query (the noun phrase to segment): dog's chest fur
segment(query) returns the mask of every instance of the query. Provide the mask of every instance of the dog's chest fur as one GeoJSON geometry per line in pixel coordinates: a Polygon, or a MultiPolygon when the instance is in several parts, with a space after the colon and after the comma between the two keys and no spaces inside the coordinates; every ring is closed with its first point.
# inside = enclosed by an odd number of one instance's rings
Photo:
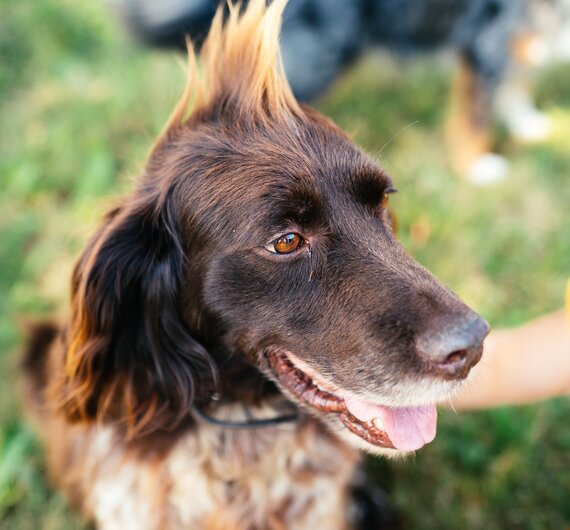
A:
{"type": "Polygon", "coordinates": [[[226,430],[212,426],[201,426],[182,435],[167,450],[150,452],[136,447],[130,448],[120,442],[111,427],[74,428],[64,443],[52,453],[51,469],[58,478],[65,477],[63,486],[98,527],[108,530],[144,530],[185,529],[226,530],[329,529],[346,528],[346,489],[358,457],[354,451],[327,432],[315,420],[303,419],[300,423],[260,429],[226,430]]]}

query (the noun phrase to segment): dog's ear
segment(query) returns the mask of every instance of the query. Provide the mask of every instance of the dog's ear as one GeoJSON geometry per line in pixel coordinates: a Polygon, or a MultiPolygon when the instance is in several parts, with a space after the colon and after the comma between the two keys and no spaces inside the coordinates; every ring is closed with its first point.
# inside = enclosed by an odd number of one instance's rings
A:
{"type": "Polygon", "coordinates": [[[58,392],[65,414],[73,421],[96,418],[123,421],[131,435],[162,428],[171,428],[187,415],[194,399],[212,391],[216,378],[214,364],[207,352],[192,336],[180,313],[178,297],[185,268],[185,254],[176,213],[171,196],[161,200],[137,199],[112,212],[100,232],[94,237],[76,266],[72,283],[72,317],[69,333],[69,345],[63,376],[58,392]]]}

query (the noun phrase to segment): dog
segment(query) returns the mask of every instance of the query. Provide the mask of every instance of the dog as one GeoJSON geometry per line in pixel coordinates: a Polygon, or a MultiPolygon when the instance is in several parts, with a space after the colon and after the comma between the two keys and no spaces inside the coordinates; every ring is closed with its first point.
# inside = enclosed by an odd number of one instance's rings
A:
{"type": "Polygon", "coordinates": [[[46,449],[50,475],[77,508],[100,529],[338,529],[351,527],[348,490],[362,451],[392,457],[407,455],[433,440],[436,433],[436,404],[458,389],[481,357],[488,324],[409,256],[393,233],[388,210],[389,195],[395,191],[391,177],[351,142],[333,122],[295,100],[281,67],[278,37],[285,0],[251,0],[244,11],[232,6],[226,21],[219,10],[201,53],[201,69],[190,46],[188,86],[152,150],[136,189],[109,212],[77,262],[71,280],[70,316],[65,324],[40,324],[31,335],[24,362],[27,401],[46,449]]]}

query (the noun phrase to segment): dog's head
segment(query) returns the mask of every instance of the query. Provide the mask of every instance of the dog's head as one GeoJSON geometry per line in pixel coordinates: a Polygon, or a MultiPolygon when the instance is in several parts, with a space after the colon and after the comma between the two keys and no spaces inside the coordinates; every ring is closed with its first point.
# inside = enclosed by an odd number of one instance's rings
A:
{"type": "Polygon", "coordinates": [[[289,397],[352,443],[369,450],[413,451],[435,436],[435,403],[453,393],[480,357],[488,325],[406,253],[393,234],[386,205],[393,189],[392,179],[325,117],[296,103],[283,76],[278,59],[277,36],[284,1],[278,0],[266,9],[264,0],[253,0],[242,16],[232,9],[224,26],[219,14],[203,51],[204,76],[189,88],[152,153],[145,174],[133,196],[111,213],[81,258],[74,273],[69,350],[61,387],[64,408],[70,418],[121,417],[135,429],[168,427],[190,414],[193,400],[206,400],[218,387],[234,390],[248,384],[237,376],[228,382],[228,367],[234,363],[257,367],[289,397]],[[192,92],[196,100],[190,117],[184,117],[192,92]]]}

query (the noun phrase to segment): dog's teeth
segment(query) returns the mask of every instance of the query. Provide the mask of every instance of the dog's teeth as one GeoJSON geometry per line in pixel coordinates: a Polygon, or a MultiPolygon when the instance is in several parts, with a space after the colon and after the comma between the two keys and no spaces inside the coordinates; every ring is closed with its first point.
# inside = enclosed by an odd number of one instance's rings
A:
{"type": "Polygon", "coordinates": [[[371,422],[374,426],[375,427],[380,430],[384,430],[383,427],[382,423],[380,418],[375,418],[371,420],[371,422]]]}

